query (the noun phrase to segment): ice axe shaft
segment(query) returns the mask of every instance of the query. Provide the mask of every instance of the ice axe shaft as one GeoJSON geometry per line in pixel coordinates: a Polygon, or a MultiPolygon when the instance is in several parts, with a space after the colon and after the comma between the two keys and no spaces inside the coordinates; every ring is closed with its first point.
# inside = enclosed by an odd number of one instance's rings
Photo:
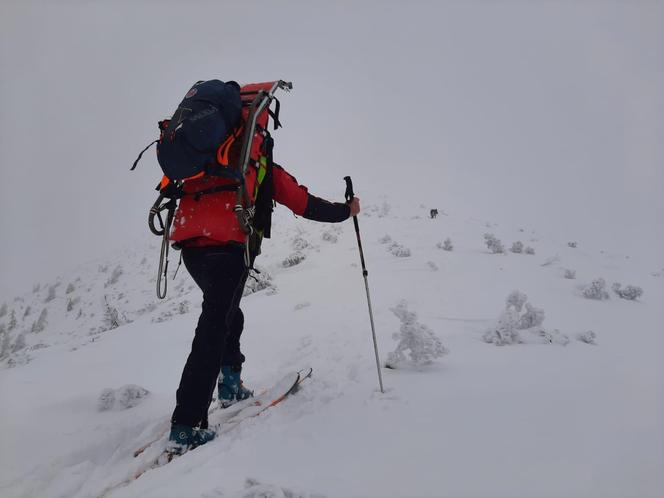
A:
{"type": "MultiPolygon", "coordinates": [[[[380,368],[380,363],[373,315],[368,280],[368,270],[367,272],[363,251],[357,216],[353,216],[353,220],[357,239],[366,291],[368,304],[369,314],[376,362],[379,384],[381,393],[384,393],[381,369],[380,368]]],[[[347,202],[351,202],[354,196],[352,181],[349,175],[344,178],[346,185],[346,190],[345,195],[347,202]]]]}

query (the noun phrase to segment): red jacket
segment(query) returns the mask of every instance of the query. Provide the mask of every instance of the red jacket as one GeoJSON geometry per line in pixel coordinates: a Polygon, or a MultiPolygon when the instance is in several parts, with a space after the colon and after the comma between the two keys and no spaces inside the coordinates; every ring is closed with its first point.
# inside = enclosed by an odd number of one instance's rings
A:
{"type": "MultiPolygon", "coordinates": [[[[244,243],[247,237],[238,223],[234,209],[236,201],[236,192],[230,191],[202,195],[198,199],[193,195],[187,195],[180,200],[171,229],[170,240],[176,242],[187,241],[186,246],[197,246],[218,245],[233,241],[244,243]]],[[[296,215],[304,215],[309,201],[309,196],[307,188],[298,184],[295,178],[278,165],[273,166],[274,201],[289,207],[296,215]]],[[[226,179],[209,176],[185,181],[185,192],[194,192],[229,183],[226,179]]],[[[253,196],[256,174],[255,168],[250,167],[246,177],[247,191],[253,196]]]]}

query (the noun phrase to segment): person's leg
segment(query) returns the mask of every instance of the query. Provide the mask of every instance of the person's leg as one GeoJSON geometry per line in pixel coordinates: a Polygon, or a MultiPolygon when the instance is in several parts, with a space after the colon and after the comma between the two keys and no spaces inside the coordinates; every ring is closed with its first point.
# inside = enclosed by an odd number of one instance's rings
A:
{"type": "Polygon", "coordinates": [[[215,247],[187,248],[183,249],[183,262],[194,280],[203,292],[202,310],[189,356],[185,365],[176,395],[176,405],[171,423],[195,427],[205,419],[221,364],[230,323],[232,323],[242,290],[246,273],[242,249],[234,246],[219,246],[215,247]]]}

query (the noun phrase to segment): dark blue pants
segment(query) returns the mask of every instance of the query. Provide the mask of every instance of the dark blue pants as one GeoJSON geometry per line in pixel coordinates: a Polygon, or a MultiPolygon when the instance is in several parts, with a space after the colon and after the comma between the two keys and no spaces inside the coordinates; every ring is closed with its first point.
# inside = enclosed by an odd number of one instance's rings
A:
{"type": "Polygon", "coordinates": [[[206,423],[207,413],[221,365],[240,366],[245,359],[240,350],[240,338],[243,328],[244,318],[239,306],[245,282],[248,274],[244,261],[244,252],[240,245],[229,245],[220,246],[183,248],[182,253],[183,262],[190,274],[203,293],[202,310],[195,333],[191,350],[185,365],[176,395],[176,406],[171,419],[173,423],[195,426],[206,423]]]}

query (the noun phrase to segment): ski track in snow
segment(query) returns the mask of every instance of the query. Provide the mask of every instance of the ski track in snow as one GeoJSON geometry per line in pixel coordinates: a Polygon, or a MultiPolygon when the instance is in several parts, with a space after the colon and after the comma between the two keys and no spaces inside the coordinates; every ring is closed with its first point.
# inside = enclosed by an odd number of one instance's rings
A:
{"type": "MultiPolygon", "coordinates": [[[[441,340],[450,353],[430,365],[382,369],[386,392],[378,393],[366,298],[352,223],[325,225],[294,218],[282,207],[275,212],[274,240],[266,240],[259,264],[271,278],[268,286],[242,299],[246,320],[242,346],[248,358],[243,375],[247,385],[261,391],[286,371],[312,365],[315,374],[295,396],[204,446],[108,494],[113,497],[336,497],[541,496],[656,497],[664,493],[664,453],[663,324],[664,280],[653,273],[663,265],[585,248],[581,239],[577,248],[516,227],[512,229],[457,215],[448,206],[438,219],[427,219],[428,208],[399,206],[385,200],[366,206],[360,218],[381,359],[395,349],[400,323],[390,310],[402,299],[441,340]],[[515,289],[525,292],[532,303],[546,311],[544,326],[569,336],[569,345],[520,344],[499,347],[482,342],[482,336],[504,310],[506,296],[515,289]],[[612,296],[607,302],[583,299],[581,289],[597,277],[643,287],[644,295],[634,303],[612,296]],[[491,254],[483,244],[486,231],[495,234],[508,249],[505,254],[491,254]],[[514,254],[508,250],[516,239],[535,248],[535,255],[514,254]],[[576,341],[578,332],[596,331],[597,346],[576,341]],[[452,252],[435,247],[449,236],[454,244],[452,252]],[[576,279],[563,278],[567,268],[576,270],[576,279]]],[[[161,302],[153,295],[158,249],[156,238],[137,241],[132,249],[88,264],[7,303],[7,312],[0,319],[13,346],[21,332],[26,345],[2,360],[0,375],[4,432],[0,465],[1,497],[97,497],[161,451],[159,442],[134,460],[132,452],[167,428],[176,389],[200,309],[200,293],[183,268],[169,286],[169,297],[161,302]],[[102,390],[135,383],[151,392],[134,408],[97,411],[97,399],[102,390]],[[44,331],[33,325],[46,308],[44,331]],[[12,312],[17,324],[9,329],[12,312]]],[[[178,258],[171,253],[171,278],[178,258]]]]}

